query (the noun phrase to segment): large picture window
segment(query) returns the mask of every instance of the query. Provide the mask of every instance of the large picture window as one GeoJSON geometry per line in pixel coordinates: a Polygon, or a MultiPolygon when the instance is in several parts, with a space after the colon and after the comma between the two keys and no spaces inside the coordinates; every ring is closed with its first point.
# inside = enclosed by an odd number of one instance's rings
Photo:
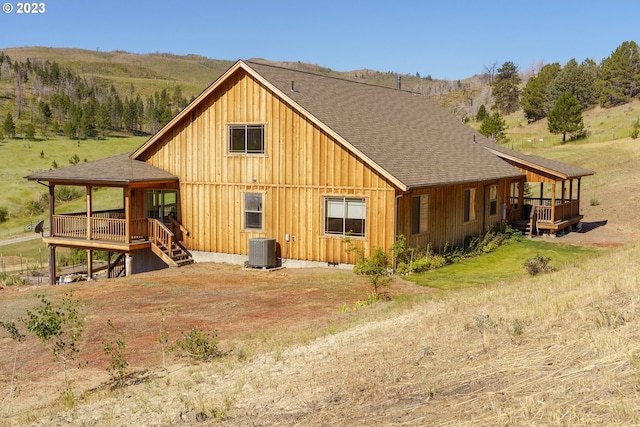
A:
{"type": "Polygon", "coordinates": [[[229,153],[240,154],[262,154],[265,152],[264,145],[264,125],[252,125],[245,124],[241,125],[229,125],[228,129],[229,153]]]}
{"type": "Polygon", "coordinates": [[[244,193],[244,228],[252,230],[261,230],[263,221],[263,200],[262,202],[263,194],[261,193],[244,193]]]}
{"type": "Polygon", "coordinates": [[[476,215],[475,206],[476,202],[475,189],[464,189],[464,222],[468,222],[476,220],[476,215]]]}
{"type": "Polygon", "coordinates": [[[330,197],[325,197],[324,202],[324,214],[325,218],[324,225],[324,234],[337,235],[365,236],[366,206],[366,202],[364,198],[330,197]]]}

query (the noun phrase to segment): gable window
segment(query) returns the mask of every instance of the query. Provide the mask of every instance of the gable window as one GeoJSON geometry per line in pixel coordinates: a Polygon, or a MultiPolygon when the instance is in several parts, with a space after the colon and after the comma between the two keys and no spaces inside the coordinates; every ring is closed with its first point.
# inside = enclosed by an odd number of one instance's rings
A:
{"type": "Polygon", "coordinates": [[[492,185],[489,189],[489,201],[490,213],[489,211],[490,216],[494,216],[497,215],[497,208],[498,204],[497,199],[497,187],[496,185],[492,185]]]}
{"type": "Polygon", "coordinates": [[[236,154],[264,154],[264,125],[255,125],[244,124],[240,125],[229,125],[228,128],[229,153],[236,154]]]}
{"type": "Polygon", "coordinates": [[[364,198],[330,197],[325,197],[324,202],[324,234],[339,235],[365,236],[366,202],[364,198]]]}
{"type": "Polygon", "coordinates": [[[475,203],[475,189],[464,189],[464,222],[468,222],[476,220],[475,203]]]}
{"type": "Polygon", "coordinates": [[[414,235],[424,233],[428,231],[429,213],[429,195],[421,195],[417,196],[412,196],[411,234],[414,235]]]}
{"type": "Polygon", "coordinates": [[[263,221],[263,193],[244,193],[244,228],[251,230],[261,230],[263,221]]]}

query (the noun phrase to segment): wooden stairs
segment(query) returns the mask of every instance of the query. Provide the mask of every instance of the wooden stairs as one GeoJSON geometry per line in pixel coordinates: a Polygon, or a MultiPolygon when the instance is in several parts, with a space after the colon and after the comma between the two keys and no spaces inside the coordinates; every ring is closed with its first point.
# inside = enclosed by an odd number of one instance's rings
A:
{"type": "Polygon", "coordinates": [[[152,251],[164,261],[168,265],[171,267],[181,267],[187,265],[192,264],[194,261],[189,251],[180,244],[180,243],[173,241],[170,248],[162,243],[156,243],[152,242],[151,247],[152,251]]]}
{"type": "Polygon", "coordinates": [[[151,250],[166,263],[169,267],[180,267],[194,263],[192,256],[188,250],[177,241],[173,232],[166,227],[163,223],[155,219],[149,219],[149,238],[151,242],[151,250]]]}

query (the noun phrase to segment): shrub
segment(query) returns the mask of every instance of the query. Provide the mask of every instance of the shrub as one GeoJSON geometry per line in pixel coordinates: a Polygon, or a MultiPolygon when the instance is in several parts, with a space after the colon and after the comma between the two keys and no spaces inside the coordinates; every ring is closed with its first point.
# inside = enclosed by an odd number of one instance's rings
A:
{"type": "Polygon", "coordinates": [[[534,258],[530,258],[525,261],[524,266],[525,270],[531,275],[536,275],[540,273],[544,273],[553,271],[554,267],[549,264],[550,258],[537,254],[534,258]]]}
{"type": "Polygon", "coordinates": [[[590,201],[590,205],[593,206],[598,206],[600,203],[598,199],[596,198],[591,198],[590,201]]]}
{"type": "Polygon", "coordinates": [[[126,343],[126,335],[117,331],[111,320],[108,320],[107,323],[113,334],[106,342],[103,342],[103,348],[104,354],[110,357],[110,366],[106,368],[110,375],[116,387],[123,387],[127,376],[127,369],[129,365],[125,355],[126,343]]]}
{"type": "Polygon", "coordinates": [[[7,221],[8,219],[8,209],[5,207],[0,207],[0,223],[3,223],[7,221]]]}
{"type": "Polygon", "coordinates": [[[175,345],[170,348],[172,350],[182,350],[190,357],[195,360],[203,361],[207,361],[211,359],[222,355],[218,350],[218,341],[216,332],[209,334],[194,327],[188,334],[184,335],[184,339],[177,341],[175,345]]]}

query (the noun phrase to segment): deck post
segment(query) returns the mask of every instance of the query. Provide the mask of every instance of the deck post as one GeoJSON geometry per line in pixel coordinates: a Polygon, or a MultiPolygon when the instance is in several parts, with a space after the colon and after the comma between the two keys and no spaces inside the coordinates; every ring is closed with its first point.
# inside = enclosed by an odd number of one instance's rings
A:
{"type": "Polygon", "coordinates": [[[129,277],[130,276],[132,275],[132,259],[130,251],[125,254],[125,276],[129,277]]]}
{"type": "Polygon", "coordinates": [[[552,184],[552,188],[551,207],[551,221],[554,222],[556,221],[555,211],[556,211],[556,184],[555,180],[552,184]]]}
{"type": "Polygon", "coordinates": [[[87,279],[88,281],[92,280],[93,276],[93,261],[92,263],[93,250],[91,249],[87,249],[87,279]]]}
{"type": "Polygon", "coordinates": [[[92,220],[92,186],[88,185],[86,187],[86,201],[87,223],[87,240],[91,240],[92,238],[91,222],[92,220]]]}
{"type": "Polygon", "coordinates": [[[131,190],[129,186],[124,189],[124,199],[125,221],[125,243],[131,243],[131,190]]]}
{"type": "Polygon", "coordinates": [[[55,285],[56,283],[56,249],[54,245],[49,245],[49,260],[48,264],[49,276],[49,281],[50,285],[55,285]]]}

